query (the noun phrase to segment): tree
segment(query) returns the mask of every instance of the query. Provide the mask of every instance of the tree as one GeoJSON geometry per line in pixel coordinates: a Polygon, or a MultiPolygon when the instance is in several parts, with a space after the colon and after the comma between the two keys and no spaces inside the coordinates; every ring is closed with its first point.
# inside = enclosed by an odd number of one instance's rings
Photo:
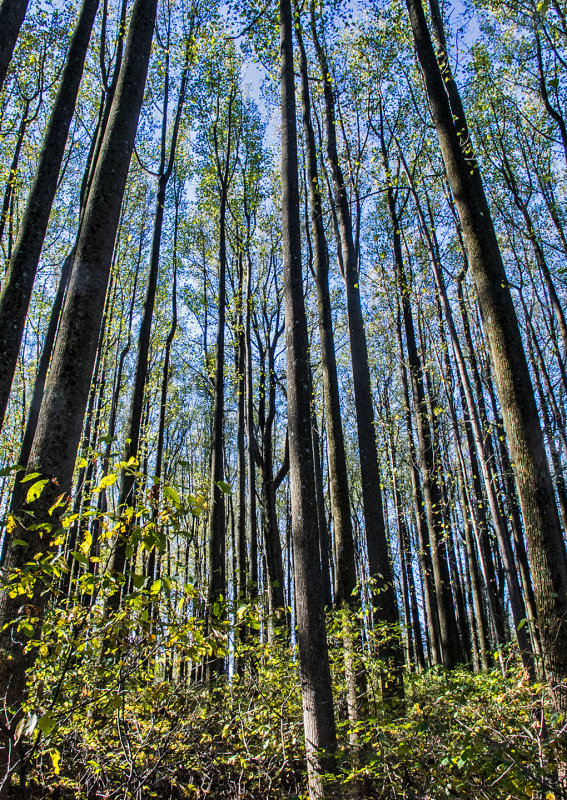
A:
{"type": "MultiPolygon", "coordinates": [[[[456,204],[490,350],[525,524],[532,569],[547,680],[552,687],[560,686],[567,674],[567,556],[563,539],[531,381],[515,312],[479,168],[473,153],[464,113],[455,83],[448,70],[446,55],[443,61],[445,76],[436,57],[420,0],[406,0],[417,52],[448,178],[456,204]]],[[[554,696],[557,708],[564,711],[567,707],[567,693],[558,688],[554,696]]]]}
{"type": "Polygon", "coordinates": [[[0,48],[0,92],[2,89],[7,71],[10,63],[17,38],[27,10],[28,0],[3,0],[0,4],[0,28],[2,31],[2,42],[0,48]]]}
{"type": "Polygon", "coordinates": [[[311,430],[311,398],[309,374],[309,350],[302,282],[296,119],[293,56],[293,26],[290,0],[280,0],[281,111],[282,129],[282,229],[287,372],[288,418],[290,462],[292,528],[294,554],[297,630],[310,796],[314,799],[328,795],[321,776],[325,772],[334,771],[334,755],[336,748],[336,736],[326,636],[319,553],[319,537],[315,505],[314,469],[311,430]]]}
{"type": "MultiPolygon", "coordinates": [[[[124,59],[100,157],[97,162],[74,260],[67,301],[59,332],[29,460],[29,473],[39,472],[43,489],[39,498],[29,504],[35,524],[50,532],[56,518],[50,512],[69,492],[89,392],[119,215],[143,97],[158,0],[134,0],[124,59]]],[[[27,669],[33,662],[34,653],[25,650],[25,644],[11,622],[20,615],[21,599],[4,592],[1,597],[0,617],[5,625],[0,643],[4,652],[10,654],[0,665],[0,692],[9,715],[8,742],[4,741],[3,764],[5,768],[3,790],[8,791],[9,778],[15,766],[14,737],[17,724],[21,716],[27,669]]],[[[36,556],[49,560],[52,556],[51,537],[49,533],[42,538],[37,528],[30,531],[23,523],[18,526],[18,533],[25,544],[11,545],[6,561],[6,569],[13,572],[37,563],[36,556]]],[[[35,626],[39,625],[47,597],[36,580],[32,603],[35,610],[35,626]]]]}
{"type": "Polygon", "coordinates": [[[333,85],[325,51],[317,30],[314,3],[311,7],[311,29],[323,82],[326,128],[326,150],[333,178],[334,194],[340,241],[342,275],[345,285],[354,390],[363,500],[363,507],[370,576],[378,585],[373,601],[377,607],[376,620],[390,627],[381,646],[382,656],[392,662],[393,668],[384,672],[383,690],[386,698],[403,698],[404,691],[401,671],[403,656],[399,641],[399,617],[389,550],[385,529],[376,437],[366,334],[362,310],[359,281],[358,256],[353,235],[353,228],[346,182],[342,170],[338,154],[335,119],[335,102],[333,85]]]}
{"type": "Polygon", "coordinates": [[[74,110],[93,25],[100,0],[84,0],[70,46],[57,96],[53,106],[36,173],[0,299],[0,352],[2,367],[0,374],[0,428],[4,418],[23,333],[25,321],[44,239],[54,198],[68,134],[74,110]]]}
{"type": "MultiPolygon", "coordinates": [[[[123,460],[126,464],[138,461],[144,401],[147,381],[149,352],[160,261],[161,241],[167,188],[174,170],[178,140],[185,100],[190,49],[189,36],[185,46],[184,64],[170,139],[168,144],[168,113],[170,89],[171,7],[167,9],[165,51],[165,66],[159,160],[157,175],[157,187],[148,274],[142,319],[140,325],[137,354],[126,435],[126,446],[123,460]]],[[[119,507],[135,506],[135,470],[128,469],[122,470],[119,498],[119,507]]],[[[123,574],[125,569],[127,543],[129,531],[128,526],[115,544],[112,567],[117,576],[123,574]]],[[[109,601],[110,607],[116,609],[120,601],[120,592],[116,591],[109,601]]]]}

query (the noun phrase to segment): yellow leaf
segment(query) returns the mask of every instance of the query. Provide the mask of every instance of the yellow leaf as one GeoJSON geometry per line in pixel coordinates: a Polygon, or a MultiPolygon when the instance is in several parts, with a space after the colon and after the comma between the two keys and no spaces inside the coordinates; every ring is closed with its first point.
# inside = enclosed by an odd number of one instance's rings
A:
{"type": "Polygon", "coordinates": [[[99,492],[108,487],[116,483],[117,478],[116,474],[111,473],[103,477],[97,487],[92,492],[99,492]]]}
{"type": "Polygon", "coordinates": [[[58,750],[51,750],[50,753],[51,758],[55,775],[59,775],[60,771],[60,763],[61,755],[58,750]]]}
{"type": "Polygon", "coordinates": [[[33,483],[26,495],[26,503],[31,503],[38,499],[41,495],[45,487],[48,482],[48,479],[43,479],[33,483]]]}

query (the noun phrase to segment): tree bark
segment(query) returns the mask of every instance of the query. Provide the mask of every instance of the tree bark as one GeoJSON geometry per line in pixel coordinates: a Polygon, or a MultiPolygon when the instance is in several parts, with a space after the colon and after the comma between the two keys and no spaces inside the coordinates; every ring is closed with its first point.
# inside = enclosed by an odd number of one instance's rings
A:
{"type": "MultiPolygon", "coordinates": [[[[223,615],[222,603],[226,600],[225,529],[225,500],[222,485],[224,478],[224,425],[225,405],[224,386],[227,258],[226,251],[226,217],[228,205],[228,196],[232,139],[232,107],[235,97],[232,89],[229,97],[228,116],[227,147],[223,166],[220,160],[218,146],[218,128],[216,122],[213,129],[216,152],[217,178],[219,183],[219,259],[218,278],[217,327],[215,353],[214,394],[209,515],[209,583],[207,596],[209,617],[223,615]],[[215,615],[215,606],[219,609],[215,615]]],[[[224,671],[224,659],[220,656],[213,656],[209,661],[207,667],[207,679],[212,680],[215,675],[221,675],[224,671]]]]}
{"type": "Polygon", "coordinates": [[[306,145],[307,175],[313,236],[313,248],[318,309],[318,320],[323,380],[324,404],[327,433],[331,507],[337,563],[335,586],[335,600],[337,607],[350,603],[352,593],[356,585],[352,523],[351,519],[345,447],[341,415],[329,282],[329,257],[323,221],[323,212],[317,164],[317,151],[312,123],[307,60],[300,25],[296,25],[295,29],[299,48],[303,126],[306,145]]]}
{"type": "Polygon", "coordinates": [[[456,204],[490,350],[525,526],[532,569],[546,673],[556,708],[561,711],[567,710],[567,690],[559,687],[567,675],[567,558],[556,506],[552,482],[531,381],[517,319],[480,173],[469,139],[462,138],[467,127],[455,123],[454,115],[458,116],[449,99],[429,34],[421,0],[406,0],[418,56],[448,178],[456,204]]]}
{"type": "Polygon", "coordinates": [[[293,60],[293,26],[290,0],[280,0],[281,110],[282,128],[282,224],[287,372],[288,414],[290,461],[292,530],[294,561],[297,633],[310,799],[323,798],[335,792],[323,782],[322,773],[335,771],[334,756],[337,746],[319,558],[319,535],[316,512],[313,500],[315,494],[311,426],[311,398],[309,374],[309,343],[303,293],[301,251],[294,69],[293,60]]]}
{"type": "Polygon", "coordinates": [[[361,304],[357,260],[347,188],[339,161],[336,137],[334,92],[326,56],[317,32],[313,3],[311,9],[311,28],[320,68],[324,91],[326,126],[326,149],[333,177],[335,201],[338,220],[344,281],[346,289],[347,311],[353,377],[365,527],[370,575],[377,583],[377,590],[372,598],[376,609],[376,621],[384,624],[387,628],[381,647],[383,659],[391,662],[392,668],[383,673],[383,694],[385,700],[403,698],[404,692],[402,672],[403,654],[399,639],[399,614],[389,550],[385,529],[370,375],[367,343],[361,304]]]}
{"type": "Polygon", "coordinates": [[[6,75],[20,30],[22,24],[26,13],[29,0],[3,0],[0,4],[0,29],[2,33],[0,48],[0,92],[2,89],[6,75]]]}
{"type": "MultiPolygon", "coordinates": [[[[166,55],[165,81],[162,111],[161,138],[158,180],[148,275],[138,341],[138,345],[126,433],[126,443],[123,460],[127,463],[133,460],[132,468],[123,470],[121,474],[118,505],[121,510],[135,504],[136,478],[136,464],[139,460],[140,437],[142,429],[142,425],[155,301],[159,272],[162,233],[167,189],[174,167],[179,129],[184,106],[187,77],[187,65],[183,70],[168,154],[167,139],[167,130],[169,95],[169,46],[166,55]]],[[[126,555],[130,526],[126,525],[124,531],[119,534],[114,547],[111,569],[117,579],[125,573],[126,555]]],[[[116,610],[120,603],[121,592],[117,590],[108,600],[108,608],[116,610]]]]}
{"type": "Polygon", "coordinates": [[[424,377],[417,346],[409,294],[409,287],[404,268],[401,245],[401,222],[397,214],[395,197],[391,181],[385,144],[382,136],[382,154],[388,180],[387,199],[391,223],[394,248],[394,268],[401,303],[417,427],[419,457],[421,469],[423,493],[429,530],[430,549],[438,613],[442,664],[448,668],[454,667],[463,660],[463,652],[459,638],[444,541],[441,491],[436,479],[433,446],[424,386],[424,377]]]}
{"type": "Polygon", "coordinates": [[[84,0],[70,46],[58,91],[49,120],[36,171],[17,239],[4,282],[0,303],[0,428],[3,422],[19,353],[28,308],[42,248],[57,187],[57,182],[83,71],[84,64],[99,0],[84,0]]]}
{"type": "Polygon", "coordinates": [[[401,316],[398,301],[396,328],[401,360],[401,374],[409,449],[411,469],[412,490],[414,505],[419,547],[419,560],[423,582],[423,591],[426,623],[428,636],[430,662],[436,665],[443,664],[439,624],[439,618],[431,555],[431,546],[421,479],[418,468],[413,435],[413,425],[407,376],[407,371],[404,359],[401,316]]]}
{"type": "MultiPolygon", "coordinates": [[[[73,469],[82,430],[82,424],[89,393],[118,221],[144,92],[158,0],[134,0],[124,60],[100,157],[97,163],[77,246],[67,298],[29,460],[29,469],[40,473],[47,482],[41,496],[33,504],[34,524],[50,526],[58,516],[48,511],[60,495],[66,496],[70,491],[73,469]]],[[[0,598],[0,619],[3,626],[8,623],[0,638],[0,646],[6,655],[0,664],[0,696],[4,697],[11,739],[8,744],[5,740],[1,766],[5,767],[3,791],[7,791],[14,754],[10,752],[14,727],[20,715],[26,680],[26,670],[33,662],[33,654],[24,652],[25,643],[10,623],[20,615],[21,598],[11,599],[5,591],[0,598]]],[[[50,537],[18,525],[17,536],[28,544],[10,548],[6,565],[8,572],[31,563],[38,552],[48,555],[50,537]]],[[[36,611],[36,626],[40,622],[46,598],[41,581],[37,579],[31,605],[36,611]]]]}

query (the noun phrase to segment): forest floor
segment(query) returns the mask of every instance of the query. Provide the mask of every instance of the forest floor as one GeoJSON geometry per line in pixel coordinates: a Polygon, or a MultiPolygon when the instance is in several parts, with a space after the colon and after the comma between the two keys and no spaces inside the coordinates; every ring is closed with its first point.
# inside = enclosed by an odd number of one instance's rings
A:
{"type": "MultiPolygon", "coordinates": [[[[136,671],[128,671],[124,662],[118,684],[104,688],[94,673],[90,681],[83,662],[69,669],[64,701],[49,704],[50,710],[39,719],[41,735],[31,735],[33,749],[27,762],[25,778],[29,797],[94,800],[125,798],[172,800],[277,800],[307,797],[299,683],[296,662],[289,647],[258,645],[250,650],[241,676],[221,680],[212,688],[161,675],[144,664],[136,671]]],[[[345,788],[362,785],[364,798],[427,800],[484,798],[558,800],[563,797],[555,774],[560,752],[562,720],[548,713],[543,685],[529,683],[514,657],[509,656],[505,678],[500,669],[476,674],[465,668],[449,672],[437,669],[405,676],[405,702],[394,713],[384,708],[378,691],[379,677],[375,660],[367,663],[369,691],[357,733],[363,755],[355,769],[349,734],[340,647],[336,645],[332,653],[339,743],[337,769],[345,788]]],[[[45,665],[36,664],[29,698],[37,703],[47,684],[45,665]]]]}

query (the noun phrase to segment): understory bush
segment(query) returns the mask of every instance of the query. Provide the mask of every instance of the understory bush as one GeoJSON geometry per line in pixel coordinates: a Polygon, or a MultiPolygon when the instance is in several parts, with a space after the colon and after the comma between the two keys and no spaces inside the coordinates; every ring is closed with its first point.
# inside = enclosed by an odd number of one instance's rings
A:
{"type": "MultiPolygon", "coordinates": [[[[76,657],[65,666],[64,689],[54,704],[44,692],[53,663],[48,654],[41,655],[31,680],[27,722],[32,744],[25,770],[33,797],[85,798],[190,798],[194,800],[270,800],[305,797],[306,782],[298,667],[290,646],[249,642],[237,659],[231,654],[231,664],[239,661],[241,672],[219,680],[212,688],[191,680],[191,670],[164,661],[165,652],[150,648],[145,659],[122,658],[109,666],[76,657]]],[[[369,689],[363,717],[358,724],[358,746],[356,760],[349,744],[350,725],[346,717],[341,659],[335,652],[335,694],[339,711],[337,768],[348,796],[349,787],[362,786],[364,798],[427,800],[441,798],[561,799],[555,765],[560,756],[561,721],[545,715],[546,699],[543,685],[529,683],[519,665],[511,661],[505,677],[498,671],[476,674],[464,668],[449,672],[440,669],[405,675],[406,699],[395,711],[382,705],[373,663],[368,663],[369,689]]],[[[140,643],[129,652],[140,654],[140,643]]]]}

